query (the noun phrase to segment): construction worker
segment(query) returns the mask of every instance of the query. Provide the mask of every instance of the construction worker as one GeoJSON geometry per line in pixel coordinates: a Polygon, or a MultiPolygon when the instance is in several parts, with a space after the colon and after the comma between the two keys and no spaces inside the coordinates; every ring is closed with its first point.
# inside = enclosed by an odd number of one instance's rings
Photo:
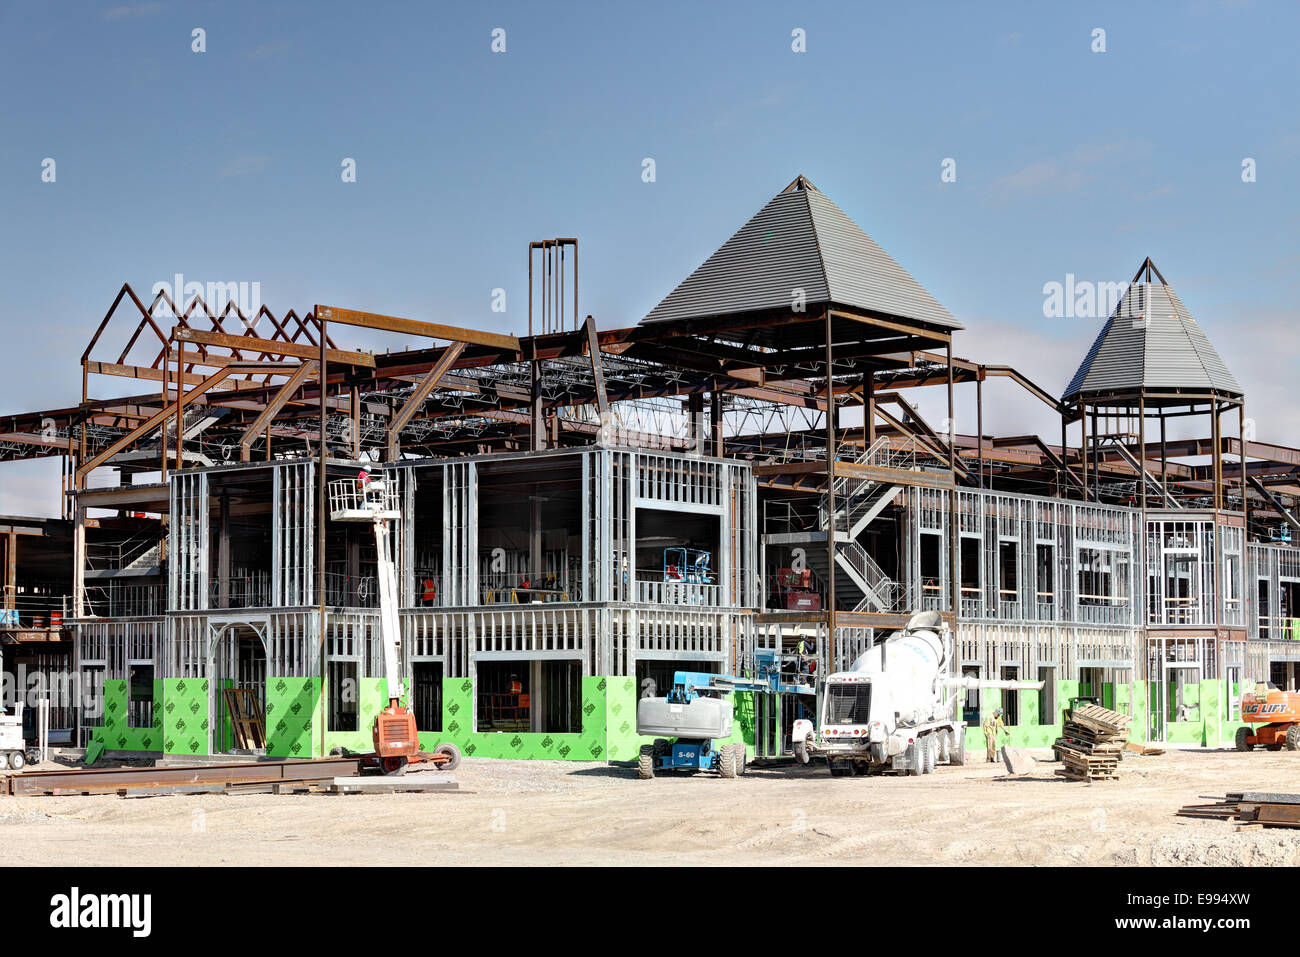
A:
{"type": "Polygon", "coordinates": [[[998,707],[986,718],[982,726],[986,741],[987,761],[991,763],[997,761],[997,735],[999,731],[1009,735],[1008,731],[1002,720],[1003,711],[998,707]]]}
{"type": "Polygon", "coordinates": [[[509,689],[510,689],[509,693],[516,696],[522,694],[522,686],[517,675],[512,674],[510,680],[509,689]]]}
{"type": "Polygon", "coordinates": [[[798,666],[798,673],[802,675],[807,675],[811,674],[816,661],[808,655],[806,641],[801,635],[797,644],[798,666]]]}

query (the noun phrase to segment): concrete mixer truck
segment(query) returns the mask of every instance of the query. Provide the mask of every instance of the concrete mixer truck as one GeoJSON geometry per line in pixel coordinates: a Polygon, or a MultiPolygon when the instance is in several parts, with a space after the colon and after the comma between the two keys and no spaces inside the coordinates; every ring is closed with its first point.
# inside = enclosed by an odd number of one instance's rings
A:
{"type": "Polygon", "coordinates": [[[904,629],[894,632],[860,656],[848,671],[828,674],[822,690],[817,729],[810,720],[797,720],[791,729],[795,758],[806,764],[816,757],[825,759],[832,776],[878,773],[888,769],[914,775],[930,773],[938,763],[965,764],[964,724],[959,715],[961,692],[972,688],[1041,689],[1043,682],[962,678],[954,667],[953,636],[937,611],[915,614],[904,629]]]}

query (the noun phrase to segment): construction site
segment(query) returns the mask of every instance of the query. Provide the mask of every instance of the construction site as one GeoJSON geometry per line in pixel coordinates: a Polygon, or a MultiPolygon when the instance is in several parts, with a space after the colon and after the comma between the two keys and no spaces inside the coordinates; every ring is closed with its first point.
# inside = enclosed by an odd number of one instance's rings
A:
{"type": "MultiPolygon", "coordinates": [[[[1087,781],[1116,777],[1113,750],[1137,751],[1130,789],[1157,787],[1162,768],[1203,788],[1250,762],[1280,786],[1299,763],[1294,707],[1300,644],[1300,450],[1253,436],[1246,393],[1172,286],[1178,265],[1143,259],[1068,382],[1040,382],[1024,370],[962,359],[965,326],[805,176],[797,176],[749,219],[635,325],[611,329],[581,309],[578,238],[527,242],[528,331],[518,336],[382,314],[383,303],[303,304],[277,312],[143,296],[129,282],[105,293],[107,311],[88,320],[79,371],[69,367],[67,406],[0,417],[0,462],[47,457],[62,461],[62,518],[0,517],[3,669],[42,698],[22,716],[25,739],[83,760],[160,767],[337,758],[375,751],[386,772],[406,769],[380,742],[384,716],[413,720],[420,752],[488,782],[505,773],[523,793],[569,788],[561,766],[474,764],[480,758],[567,762],[597,785],[674,770],[713,770],[780,793],[783,806],[813,807],[814,778],[963,765],[985,755],[985,721],[998,713],[998,746],[1041,753],[1083,735],[1097,760],[1077,759],[1087,781]],[[905,735],[847,751],[836,725],[866,725],[867,697],[851,684],[900,674],[888,637],[930,635],[943,712],[898,722],[905,735]],[[984,430],[984,385],[996,379],[1060,421],[1052,435],[993,435],[984,430]],[[673,725],[709,705],[704,726],[673,725]]],[[[18,783],[20,759],[9,792],[21,801],[128,790],[128,783],[18,783]]],[[[944,792],[1001,772],[1000,765],[954,769],[932,780],[944,792]]],[[[1038,862],[1160,863],[1117,848],[1038,862]]],[[[1169,783],[1167,816],[1200,793],[1169,783]]],[[[852,801],[904,783],[881,779],[852,801]]]]}

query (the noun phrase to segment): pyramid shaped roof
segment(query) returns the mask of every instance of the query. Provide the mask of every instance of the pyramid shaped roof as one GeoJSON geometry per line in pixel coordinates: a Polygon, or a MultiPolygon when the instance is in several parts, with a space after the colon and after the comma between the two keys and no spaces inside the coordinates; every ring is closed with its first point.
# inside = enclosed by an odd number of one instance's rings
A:
{"type": "Polygon", "coordinates": [[[1241,397],[1241,387],[1194,318],[1148,257],[1141,267],[1070,381],[1063,398],[1068,402],[1082,395],[1153,390],[1212,391],[1241,397]]]}
{"type": "Polygon", "coordinates": [[[800,176],[757,213],[641,320],[645,323],[790,308],[797,288],[803,291],[805,305],[834,304],[954,330],[963,326],[914,278],[805,177],[800,176]]]}

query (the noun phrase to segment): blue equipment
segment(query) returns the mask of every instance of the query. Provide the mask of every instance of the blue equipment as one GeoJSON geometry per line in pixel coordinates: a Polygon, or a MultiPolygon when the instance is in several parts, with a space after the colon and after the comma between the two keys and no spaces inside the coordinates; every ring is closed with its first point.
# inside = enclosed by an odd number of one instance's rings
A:
{"type": "Polygon", "coordinates": [[[681,671],[674,673],[673,686],[665,697],[647,697],[639,700],[637,710],[637,734],[646,736],[665,735],[641,747],[638,759],[638,777],[651,779],[657,771],[717,771],[722,777],[732,778],[745,773],[746,752],[744,743],[732,743],[733,704],[722,696],[739,691],[767,694],[780,693],[806,693],[805,686],[784,683],[776,653],[760,651],[755,654],[758,677],[753,679],[729,675],[681,671]]]}
{"type": "Polygon", "coordinates": [[[663,556],[665,582],[683,582],[699,584],[713,584],[714,576],[711,567],[711,553],[700,549],[675,547],[665,549],[663,556]]]}

